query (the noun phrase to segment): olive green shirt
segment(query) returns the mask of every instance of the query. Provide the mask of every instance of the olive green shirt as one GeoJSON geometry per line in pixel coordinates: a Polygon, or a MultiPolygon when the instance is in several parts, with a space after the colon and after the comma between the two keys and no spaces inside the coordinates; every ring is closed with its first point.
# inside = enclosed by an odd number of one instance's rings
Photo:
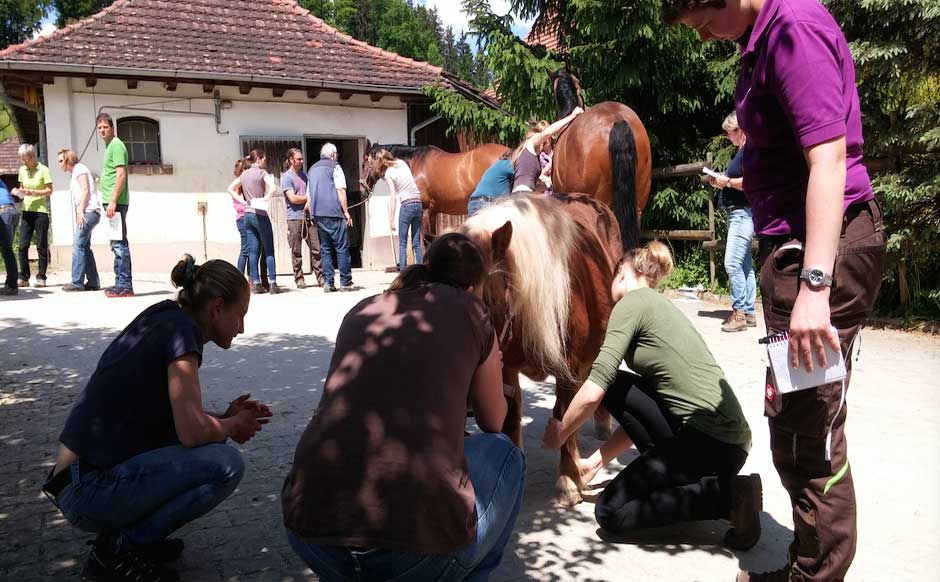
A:
{"type": "Polygon", "coordinates": [[[615,306],[610,317],[604,343],[593,365],[590,380],[605,390],[614,382],[621,361],[625,361],[628,367],[648,381],[665,408],[684,426],[688,425],[722,442],[750,449],[751,433],[738,401],[719,366],[699,333],[681,311],[669,300],[653,289],[641,288],[629,292],[615,306]]]}

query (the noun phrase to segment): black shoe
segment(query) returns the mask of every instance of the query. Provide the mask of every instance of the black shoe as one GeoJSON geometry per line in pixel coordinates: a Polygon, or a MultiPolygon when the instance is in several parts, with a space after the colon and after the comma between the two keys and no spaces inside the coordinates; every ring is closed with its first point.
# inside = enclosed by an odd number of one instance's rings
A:
{"type": "Polygon", "coordinates": [[[251,289],[251,293],[254,294],[263,294],[268,292],[268,290],[263,286],[259,283],[255,283],[257,284],[252,284],[251,289]]]}
{"type": "Polygon", "coordinates": [[[84,285],[75,285],[71,283],[62,286],[62,291],[69,292],[80,292],[89,290],[89,288],[84,285]]]}
{"type": "Polygon", "coordinates": [[[87,291],[97,291],[101,290],[101,289],[100,285],[94,285],[85,284],[83,288],[87,291]]]}
{"type": "Polygon", "coordinates": [[[81,576],[82,581],[90,582],[179,582],[179,576],[176,572],[145,557],[139,551],[131,550],[126,550],[118,554],[100,544],[95,544],[95,548],[90,552],[84,566],[81,576]]]}
{"type": "Polygon", "coordinates": [[[176,538],[169,538],[157,543],[137,546],[135,550],[146,558],[154,562],[163,563],[171,562],[177,560],[183,552],[185,545],[182,539],[176,538]]]}
{"type": "Polygon", "coordinates": [[[732,506],[730,517],[732,528],[725,533],[723,544],[728,548],[738,550],[747,550],[753,547],[759,540],[761,535],[760,512],[762,508],[762,484],[758,473],[744,476],[735,476],[732,487],[732,506]]]}
{"type": "Polygon", "coordinates": [[[16,287],[2,286],[4,287],[0,287],[0,296],[11,296],[18,295],[18,288],[16,287]]]}

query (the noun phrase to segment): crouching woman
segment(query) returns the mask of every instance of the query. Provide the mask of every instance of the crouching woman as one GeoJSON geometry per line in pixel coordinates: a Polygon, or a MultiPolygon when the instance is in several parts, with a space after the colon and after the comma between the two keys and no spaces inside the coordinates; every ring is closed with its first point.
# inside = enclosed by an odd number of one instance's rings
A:
{"type": "Polygon", "coordinates": [[[339,332],[321,400],[296,449],[293,466],[282,489],[283,514],[290,545],[324,582],[355,580],[388,580],[431,581],[486,580],[499,563],[513,529],[521,503],[524,474],[524,455],[500,431],[507,411],[501,380],[501,356],[487,310],[477,294],[484,276],[483,257],[470,239],[453,232],[437,239],[428,250],[425,263],[407,268],[387,292],[363,300],[346,315],[339,332]],[[475,411],[476,421],[483,434],[464,437],[468,399],[475,411]]]}
{"type": "Polygon", "coordinates": [[[98,535],[82,572],[82,580],[178,581],[177,573],[162,563],[176,559],[184,548],[181,540],[167,538],[180,527],[205,514],[231,495],[243,475],[244,465],[239,450],[224,443],[229,437],[241,444],[252,438],[272,414],[268,408],[244,395],[234,400],[222,415],[203,410],[199,373],[205,343],[211,341],[228,350],[235,336],[244,331],[243,321],[250,301],[249,286],[234,266],[216,259],[198,267],[188,254],[172,271],[172,282],[181,289],[176,301],[166,300],[145,309],[110,343],[70,413],[61,434],[57,460],[42,488],[73,526],[98,535]]]}

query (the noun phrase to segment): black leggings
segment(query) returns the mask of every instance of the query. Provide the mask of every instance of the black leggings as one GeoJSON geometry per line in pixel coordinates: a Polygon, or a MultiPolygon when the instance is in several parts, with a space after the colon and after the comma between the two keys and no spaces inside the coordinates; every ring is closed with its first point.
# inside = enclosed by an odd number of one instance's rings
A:
{"type": "Polygon", "coordinates": [[[662,526],[682,522],[727,518],[730,512],[732,481],[747,459],[747,452],[739,446],[721,442],[689,426],[682,427],[655,396],[639,387],[643,380],[621,370],[602,402],[642,453],[617,475],[599,496],[595,508],[596,519],[604,530],[614,533],[622,533],[630,530],[662,526]]]}

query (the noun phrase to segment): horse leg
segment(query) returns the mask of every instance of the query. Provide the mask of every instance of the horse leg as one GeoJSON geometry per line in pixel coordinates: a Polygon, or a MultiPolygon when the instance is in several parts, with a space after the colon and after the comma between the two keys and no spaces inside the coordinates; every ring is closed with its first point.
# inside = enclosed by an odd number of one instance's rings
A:
{"type": "Polygon", "coordinates": [[[595,436],[598,440],[607,441],[610,437],[612,433],[611,416],[601,405],[595,411],[593,420],[595,436]]]}
{"type": "MultiPolygon", "coordinates": [[[[580,491],[582,487],[579,470],[580,456],[578,446],[578,433],[576,432],[565,442],[560,451],[559,476],[556,484],[557,500],[560,505],[567,507],[573,507],[583,500],[580,491]]],[[[563,418],[565,412],[576,394],[576,388],[561,382],[556,382],[556,401],[553,412],[554,417],[559,420],[563,418]]]]}
{"type": "Polygon", "coordinates": [[[504,393],[507,400],[507,411],[502,430],[521,450],[523,449],[522,430],[521,422],[522,418],[522,395],[519,383],[519,376],[518,372],[504,368],[503,373],[504,393]]]}

